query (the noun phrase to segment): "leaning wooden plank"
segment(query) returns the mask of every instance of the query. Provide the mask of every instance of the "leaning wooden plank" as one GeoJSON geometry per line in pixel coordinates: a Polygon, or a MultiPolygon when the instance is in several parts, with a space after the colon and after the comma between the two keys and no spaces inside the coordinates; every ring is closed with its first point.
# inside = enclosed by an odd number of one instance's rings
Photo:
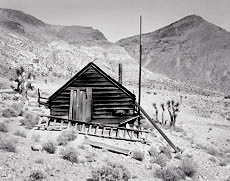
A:
{"type": "Polygon", "coordinates": [[[163,137],[174,150],[175,152],[179,152],[180,150],[179,148],[175,146],[172,142],[164,133],[155,123],[150,117],[144,110],[136,101],[135,104],[140,110],[144,115],[157,130],[163,137]]]}
{"type": "Polygon", "coordinates": [[[88,144],[94,147],[101,148],[114,152],[121,154],[128,155],[130,154],[130,151],[127,149],[114,146],[106,144],[101,142],[95,141],[93,141],[87,138],[87,139],[84,140],[84,143],[87,144],[88,144]]]}

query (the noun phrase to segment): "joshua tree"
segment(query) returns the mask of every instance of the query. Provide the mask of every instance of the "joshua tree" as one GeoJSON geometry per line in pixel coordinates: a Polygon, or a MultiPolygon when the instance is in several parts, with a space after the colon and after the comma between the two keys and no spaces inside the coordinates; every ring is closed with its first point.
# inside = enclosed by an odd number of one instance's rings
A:
{"type": "Polygon", "coordinates": [[[167,102],[167,107],[170,117],[170,127],[175,127],[176,120],[179,110],[179,105],[178,101],[176,104],[174,100],[170,101],[167,102]]]}
{"type": "Polygon", "coordinates": [[[156,104],[157,103],[154,103],[152,104],[155,110],[156,116],[156,121],[158,122],[159,121],[158,118],[158,110],[156,104]]]}
{"type": "Polygon", "coordinates": [[[165,111],[164,113],[165,110],[164,103],[161,104],[162,112],[162,124],[166,124],[166,121],[164,119],[164,115],[165,111]]]}
{"type": "Polygon", "coordinates": [[[13,89],[17,92],[18,92],[27,98],[27,91],[30,90],[28,89],[33,90],[33,88],[32,84],[35,77],[32,73],[28,73],[27,75],[23,67],[22,66],[16,69],[16,78],[13,80],[17,83],[17,87],[16,88],[12,86],[13,89]]]}

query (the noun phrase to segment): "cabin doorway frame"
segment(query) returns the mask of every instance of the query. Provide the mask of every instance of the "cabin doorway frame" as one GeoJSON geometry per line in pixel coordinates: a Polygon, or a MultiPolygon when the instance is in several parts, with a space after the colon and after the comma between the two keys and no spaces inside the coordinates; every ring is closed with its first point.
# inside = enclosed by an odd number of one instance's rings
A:
{"type": "Polygon", "coordinates": [[[72,126],[73,124],[75,119],[77,121],[87,122],[91,122],[92,114],[92,88],[88,87],[84,87],[86,88],[75,88],[70,90],[70,102],[68,118],[69,120],[73,120],[72,126]]]}

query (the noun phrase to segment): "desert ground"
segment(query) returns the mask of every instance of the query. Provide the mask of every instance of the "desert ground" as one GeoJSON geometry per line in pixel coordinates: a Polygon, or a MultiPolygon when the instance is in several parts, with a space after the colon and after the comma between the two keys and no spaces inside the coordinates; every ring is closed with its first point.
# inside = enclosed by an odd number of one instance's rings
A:
{"type": "MultiPolygon", "coordinates": [[[[166,180],[225,181],[230,180],[230,117],[229,112],[230,104],[230,100],[221,95],[204,95],[147,87],[142,87],[142,101],[141,105],[152,118],[155,119],[155,111],[152,105],[154,102],[159,107],[161,103],[165,103],[169,100],[182,101],[180,105],[178,116],[175,128],[170,128],[168,124],[164,125],[157,123],[157,124],[176,146],[180,148],[180,153],[174,153],[173,150],[146,118],[142,120],[143,126],[152,130],[150,136],[150,144],[107,139],[81,135],[76,133],[76,136],[65,144],[58,144],[58,138],[63,132],[59,131],[35,130],[32,124],[38,120],[36,115],[41,114],[48,114],[48,111],[37,103],[37,88],[40,88],[43,97],[47,97],[60,87],[64,81],[55,81],[46,83],[35,81],[35,90],[30,92],[27,100],[23,100],[20,95],[13,93],[9,93],[2,88],[0,95],[0,108],[1,112],[0,119],[0,180],[64,180],[68,181],[75,180],[138,180],[142,181],[153,180],[166,180]],[[84,143],[85,138],[98,141],[130,150],[130,155],[125,155],[111,152],[107,150],[92,147],[84,143]],[[65,157],[65,154],[70,147],[74,156],[65,157]],[[32,151],[31,146],[38,149],[36,151],[32,151]],[[113,167],[110,163],[119,165],[113,167]],[[45,143],[50,142],[50,147],[45,143]]],[[[124,85],[131,91],[137,94],[138,90],[136,85],[124,85]]]]}

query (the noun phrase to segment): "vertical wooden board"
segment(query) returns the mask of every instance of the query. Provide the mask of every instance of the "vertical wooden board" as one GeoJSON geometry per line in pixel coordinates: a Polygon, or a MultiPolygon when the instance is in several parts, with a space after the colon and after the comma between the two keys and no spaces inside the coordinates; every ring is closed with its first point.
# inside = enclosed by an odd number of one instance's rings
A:
{"type": "Polygon", "coordinates": [[[75,106],[76,104],[76,109],[74,113],[76,116],[76,120],[80,121],[78,120],[81,120],[79,118],[80,114],[79,116],[80,101],[80,89],[77,89],[76,94],[76,102],[75,106]]]}
{"type": "Polygon", "coordinates": [[[73,96],[74,98],[74,92],[75,91],[71,90],[70,95],[70,100],[69,113],[69,119],[73,119],[73,109],[74,103],[73,105],[74,100],[73,96]]]}
{"type": "Polygon", "coordinates": [[[74,89],[73,94],[73,104],[72,115],[72,119],[75,120],[76,120],[76,109],[77,111],[76,104],[77,99],[76,101],[77,97],[77,93],[74,89]]]}
{"type": "Polygon", "coordinates": [[[86,92],[83,92],[82,97],[82,107],[83,105],[82,110],[82,121],[86,122],[86,92]]]}
{"type": "Polygon", "coordinates": [[[88,88],[90,87],[86,88],[86,97],[87,95],[86,100],[86,115],[84,116],[86,116],[85,120],[86,118],[86,122],[90,122],[91,121],[92,113],[92,88],[88,88]]]}
{"type": "Polygon", "coordinates": [[[84,92],[82,91],[80,91],[79,102],[79,110],[78,108],[79,120],[82,121],[83,121],[83,98],[84,92]]]}

